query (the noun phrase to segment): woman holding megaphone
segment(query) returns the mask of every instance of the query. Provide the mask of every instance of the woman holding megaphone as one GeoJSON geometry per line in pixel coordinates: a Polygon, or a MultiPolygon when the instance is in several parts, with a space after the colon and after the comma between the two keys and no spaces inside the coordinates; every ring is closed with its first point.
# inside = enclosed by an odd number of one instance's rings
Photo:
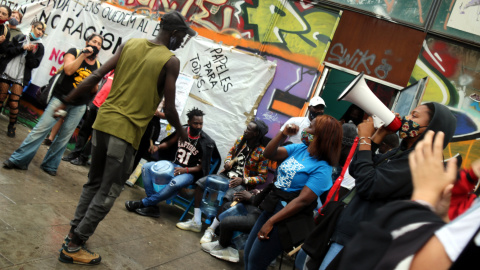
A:
{"type": "MultiPolygon", "coordinates": [[[[396,200],[409,199],[413,190],[411,174],[408,163],[408,156],[418,142],[423,139],[424,135],[428,130],[443,131],[445,135],[443,147],[445,148],[453,136],[456,125],[456,119],[446,106],[433,102],[418,106],[407,116],[401,117],[401,125],[398,136],[403,139],[399,147],[384,154],[374,154],[380,144],[386,135],[396,132],[383,127],[375,129],[371,116],[358,125],[359,147],[351,162],[349,169],[350,174],[355,178],[356,185],[345,198],[352,198],[337,220],[333,234],[330,239],[330,243],[318,243],[318,245],[329,245],[329,250],[323,258],[319,258],[305,250],[310,257],[306,259],[306,269],[325,269],[330,263],[337,264],[341,258],[341,250],[350,240],[358,230],[360,222],[369,220],[373,217],[375,210],[387,203],[396,200]]],[[[307,239],[305,243],[314,241],[307,239]]],[[[400,118],[397,113],[395,117],[400,118]]]]}

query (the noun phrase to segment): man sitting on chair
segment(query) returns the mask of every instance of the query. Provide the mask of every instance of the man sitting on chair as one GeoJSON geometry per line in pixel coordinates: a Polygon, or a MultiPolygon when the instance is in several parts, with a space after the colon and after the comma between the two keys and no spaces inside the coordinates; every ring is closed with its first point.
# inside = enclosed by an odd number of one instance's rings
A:
{"type": "MultiPolygon", "coordinates": [[[[185,128],[188,135],[187,141],[182,141],[177,132],[164,139],[160,145],[154,146],[149,151],[153,153],[161,150],[162,159],[170,160],[174,158],[174,176],[170,182],[162,189],[157,193],[153,186],[153,180],[147,173],[143,173],[143,183],[147,197],[139,201],[126,201],[125,206],[128,210],[144,216],[159,217],[160,213],[157,204],[162,201],[166,200],[177,194],[180,189],[191,184],[197,179],[209,174],[212,156],[220,157],[215,142],[202,130],[203,124],[203,111],[194,108],[187,113],[188,120],[188,124],[185,128]],[[169,158],[167,153],[175,153],[174,157],[169,158]]],[[[147,172],[156,162],[150,162],[145,164],[141,171],[147,172]]]]}
{"type": "MultiPolygon", "coordinates": [[[[261,120],[254,120],[249,123],[243,135],[238,138],[233,146],[230,150],[225,161],[224,170],[219,174],[230,179],[229,187],[224,198],[224,202],[233,201],[234,192],[240,192],[244,190],[253,190],[257,185],[265,183],[267,175],[267,168],[268,160],[262,155],[265,148],[261,143],[264,137],[268,132],[268,126],[261,120]]],[[[200,232],[202,227],[200,206],[206,184],[207,177],[203,177],[196,182],[194,206],[194,218],[185,222],[180,222],[175,225],[182,230],[188,230],[196,232],[200,232]]],[[[210,242],[214,234],[214,228],[218,227],[218,221],[216,218],[206,232],[200,243],[210,242]]]]}

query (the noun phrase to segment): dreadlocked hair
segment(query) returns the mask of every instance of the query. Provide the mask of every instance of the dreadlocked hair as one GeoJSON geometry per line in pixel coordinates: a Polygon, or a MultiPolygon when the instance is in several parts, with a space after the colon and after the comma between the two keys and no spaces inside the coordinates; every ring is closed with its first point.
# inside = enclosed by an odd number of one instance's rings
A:
{"type": "Polygon", "coordinates": [[[192,117],[199,116],[203,116],[206,114],[203,111],[197,108],[193,107],[192,109],[187,112],[187,114],[188,120],[192,120],[194,118],[192,117]]]}

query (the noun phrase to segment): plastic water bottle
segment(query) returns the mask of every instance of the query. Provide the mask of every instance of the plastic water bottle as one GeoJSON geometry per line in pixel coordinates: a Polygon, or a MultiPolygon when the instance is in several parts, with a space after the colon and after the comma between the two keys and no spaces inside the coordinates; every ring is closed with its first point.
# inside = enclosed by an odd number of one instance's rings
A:
{"type": "Polygon", "coordinates": [[[223,198],[229,186],[229,179],[218,175],[211,175],[207,177],[206,184],[200,207],[201,211],[210,219],[214,217],[217,213],[217,208],[223,204],[223,198]]]}
{"type": "Polygon", "coordinates": [[[247,215],[247,211],[245,207],[242,203],[238,203],[221,213],[218,218],[219,218],[219,221],[222,221],[225,217],[232,216],[245,216],[247,215]]]}
{"type": "Polygon", "coordinates": [[[168,161],[162,160],[155,163],[155,164],[151,166],[149,171],[151,179],[153,180],[153,186],[156,192],[158,192],[165,187],[165,185],[169,184],[169,183],[174,176],[174,164],[168,161]]]}
{"type": "Polygon", "coordinates": [[[248,238],[249,234],[247,233],[243,233],[239,231],[235,231],[232,238],[232,242],[235,246],[237,250],[243,250],[245,246],[245,244],[248,238]]]}

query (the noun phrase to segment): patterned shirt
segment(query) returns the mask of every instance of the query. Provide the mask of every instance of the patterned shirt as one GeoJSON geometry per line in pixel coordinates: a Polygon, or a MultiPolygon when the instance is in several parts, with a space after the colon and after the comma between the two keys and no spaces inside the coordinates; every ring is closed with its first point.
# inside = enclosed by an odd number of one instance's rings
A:
{"type": "MultiPolygon", "coordinates": [[[[247,185],[253,186],[261,184],[265,182],[267,177],[267,171],[268,173],[267,167],[269,160],[264,157],[263,154],[265,147],[263,146],[259,146],[254,150],[253,150],[245,165],[243,174],[243,178],[245,179],[247,185]]],[[[240,136],[236,141],[232,148],[230,150],[226,158],[225,163],[229,162],[231,161],[236,150],[238,148],[243,136],[240,136]]]]}

